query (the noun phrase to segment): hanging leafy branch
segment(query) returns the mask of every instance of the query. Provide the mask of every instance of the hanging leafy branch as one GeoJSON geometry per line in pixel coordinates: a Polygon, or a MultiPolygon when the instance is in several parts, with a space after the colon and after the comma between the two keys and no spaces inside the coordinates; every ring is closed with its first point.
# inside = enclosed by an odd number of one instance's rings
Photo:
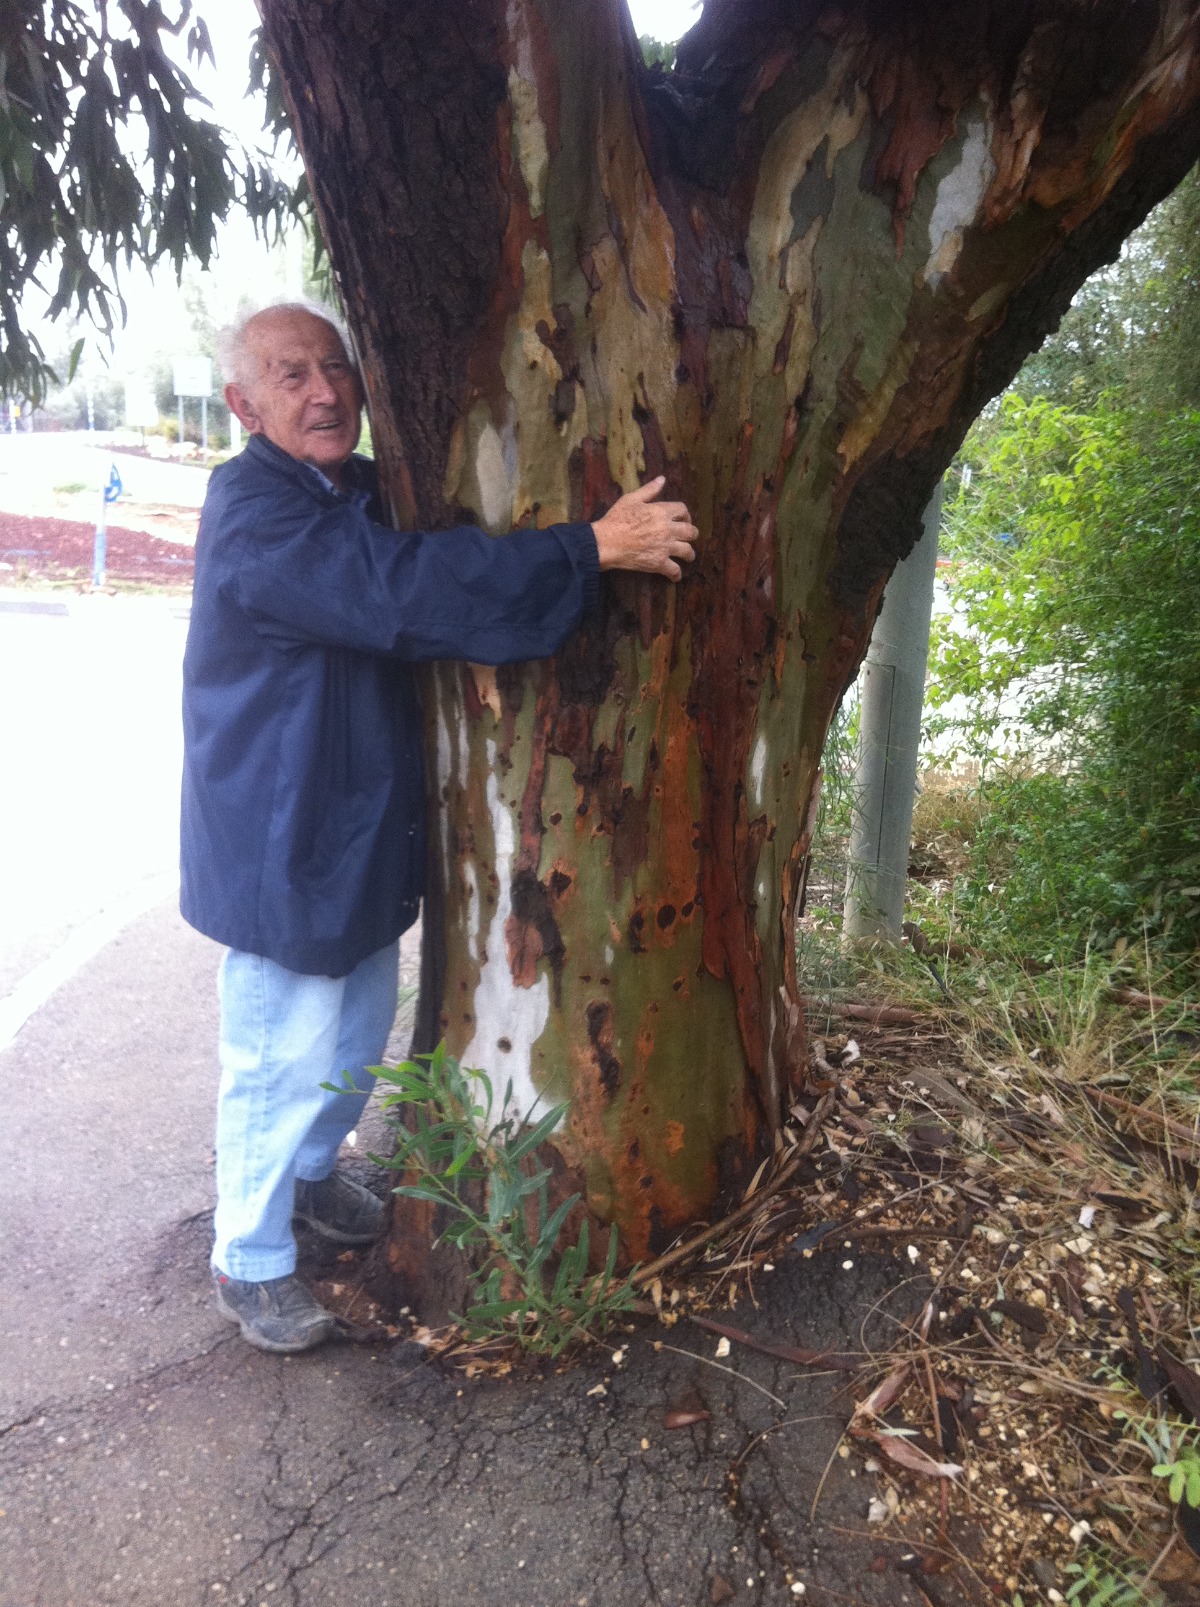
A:
{"type": "Polygon", "coordinates": [[[56,377],[31,326],[32,291],[43,293],[48,316],[87,316],[101,332],[110,333],[123,309],[118,278],[122,267],[170,262],[178,275],[188,257],[207,267],[214,249],[219,222],[240,207],[263,229],[277,227],[304,199],[277,176],[266,153],[246,151],[206,114],[207,102],[169,51],[168,39],[183,39],[188,60],[196,65],[214,58],[207,28],[185,0],[171,18],[159,0],[101,0],[88,8],[71,0],[12,0],[0,10],[0,397],[24,396],[38,403],[56,377]]]}

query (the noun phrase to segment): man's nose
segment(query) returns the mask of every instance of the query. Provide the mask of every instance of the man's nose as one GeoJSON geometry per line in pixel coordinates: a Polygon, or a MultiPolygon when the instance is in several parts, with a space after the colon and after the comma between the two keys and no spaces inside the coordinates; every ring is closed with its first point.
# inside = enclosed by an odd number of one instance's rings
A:
{"type": "Polygon", "coordinates": [[[322,370],[318,369],[311,374],[308,389],[308,398],[310,402],[320,405],[335,405],[338,400],[338,392],[326,374],[322,370]]]}

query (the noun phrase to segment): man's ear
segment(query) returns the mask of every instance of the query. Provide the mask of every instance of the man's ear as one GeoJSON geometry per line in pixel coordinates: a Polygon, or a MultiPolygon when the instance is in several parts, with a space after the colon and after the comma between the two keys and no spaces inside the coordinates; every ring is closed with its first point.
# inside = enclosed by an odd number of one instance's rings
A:
{"type": "Polygon", "coordinates": [[[257,433],[261,431],[261,423],[259,417],[250,400],[238,384],[230,383],[224,386],[223,395],[230,410],[239,420],[249,433],[257,433]]]}

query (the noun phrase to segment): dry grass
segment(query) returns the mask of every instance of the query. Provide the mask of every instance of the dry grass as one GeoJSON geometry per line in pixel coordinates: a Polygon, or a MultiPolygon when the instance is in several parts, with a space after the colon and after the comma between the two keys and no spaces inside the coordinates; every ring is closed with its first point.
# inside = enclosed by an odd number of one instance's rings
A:
{"type": "Polygon", "coordinates": [[[909,872],[911,877],[943,889],[968,868],[971,845],[977,835],[987,805],[980,788],[977,766],[960,766],[951,771],[941,768],[929,768],[921,776],[913,815],[909,872]]]}
{"type": "MultiPolygon", "coordinates": [[[[814,1017],[813,1069],[775,1178],[803,1131],[810,1144],[818,1101],[824,1115],[815,1176],[760,1181],[758,1213],[742,1210],[660,1279],[655,1299],[669,1325],[689,1316],[711,1326],[716,1309],[753,1303],[754,1279],[784,1248],[833,1215],[845,1218],[827,1244],[890,1249],[929,1279],[929,1303],[887,1356],[861,1356],[844,1442],[871,1452],[880,1538],[903,1536],[927,1573],[926,1596],[937,1600],[933,1574],[951,1571],[961,1588],[1007,1602],[1194,1603],[1200,1599],[1200,1571],[1154,1463],[1198,1443],[1188,1404],[1200,1403],[1199,1225],[1194,1208],[1200,1157],[1200,1017],[1185,1008],[1143,1015],[1112,1004],[1108,971],[1085,967],[1032,980],[1018,973],[951,1010],[927,1008],[919,1025],[844,1031],[844,1019],[814,1017]],[[1166,1370],[1183,1364],[1184,1398],[1171,1387],[1166,1370]],[[856,1202],[848,1211],[843,1188],[850,1177],[856,1202]],[[1186,1369],[1195,1372],[1195,1397],[1187,1397],[1186,1369]]],[[[734,1343],[756,1344],[741,1313],[734,1343]]]]}

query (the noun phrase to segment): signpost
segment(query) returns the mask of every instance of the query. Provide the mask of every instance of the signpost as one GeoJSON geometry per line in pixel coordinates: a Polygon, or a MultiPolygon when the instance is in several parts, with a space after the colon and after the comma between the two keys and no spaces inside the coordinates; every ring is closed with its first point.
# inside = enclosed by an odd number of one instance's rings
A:
{"type": "Polygon", "coordinates": [[[182,450],[184,439],[184,398],[199,398],[201,403],[201,450],[207,456],[208,445],[207,428],[207,403],[212,390],[212,364],[209,358],[201,356],[177,356],[173,361],[174,389],[178,404],[179,445],[182,450]]]}
{"type": "Polygon", "coordinates": [[[93,573],[92,581],[93,589],[103,589],[106,579],[106,539],[108,506],[116,501],[122,493],[123,487],[115,461],[110,461],[109,473],[102,490],[102,501],[100,513],[94,536],[93,573]]]}

